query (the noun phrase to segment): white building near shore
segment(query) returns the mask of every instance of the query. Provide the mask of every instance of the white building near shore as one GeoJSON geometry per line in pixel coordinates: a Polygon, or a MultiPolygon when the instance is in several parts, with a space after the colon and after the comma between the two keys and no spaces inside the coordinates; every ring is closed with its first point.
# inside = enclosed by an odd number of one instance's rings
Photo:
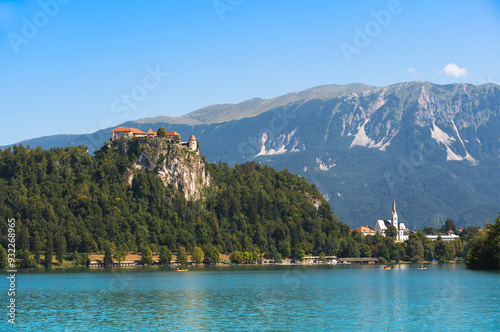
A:
{"type": "Polygon", "coordinates": [[[396,210],[395,199],[393,199],[392,218],[389,220],[377,220],[375,227],[375,232],[384,236],[386,236],[386,232],[389,226],[394,226],[397,231],[396,238],[396,242],[403,242],[409,239],[409,230],[405,227],[404,223],[398,223],[398,216],[396,210]]]}
{"type": "Polygon", "coordinates": [[[437,240],[440,236],[444,242],[449,242],[459,238],[459,236],[455,234],[444,235],[436,234],[432,234],[430,235],[426,235],[426,237],[433,241],[437,240]]]}

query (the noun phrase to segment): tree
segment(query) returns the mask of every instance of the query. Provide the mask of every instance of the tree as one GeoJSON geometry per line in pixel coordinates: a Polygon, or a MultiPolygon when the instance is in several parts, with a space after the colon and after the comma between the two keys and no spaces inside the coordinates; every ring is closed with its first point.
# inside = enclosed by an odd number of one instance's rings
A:
{"type": "Polygon", "coordinates": [[[22,251],[24,256],[22,260],[22,262],[20,262],[19,267],[24,268],[35,268],[36,266],[35,262],[31,256],[29,250],[24,250],[26,251],[21,250],[20,249],[20,253],[22,251]]]}
{"type": "Polygon", "coordinates": [[[417,255],[417,256],[412,257],[411,262],[414,263],[420,263],[423,259],[421,257],[417,255]]]}
{"type": "Polygon", "coordinates": [[[387,228],[386,233],[385,231],[386,236],[393,237],[391,238],[396,238],[397,236],[397,230],[395,226],[391,225],[390,224],[387,228]]]}
{"type": "Polygon", "coordinates": [[[252,253],[246,251],[243,253],[244,261],[244,262],[248,264],[253,262],[253,257],[252,253]]]}
{"type": "Polygon", "coordinates": [[[181,138],[179,137],[181,136],[175,135],[173,139],[174,142],[176,143],[180,143],[181,138]]]}
{"type": "Polygon", "coordinates": [[[436,232],[435,228],[430,226],[425,226],[423,231],[426,235],[435,234],[436,232]]]}
{"type": "Polygon", "coordinates": [[[400,255],[399,251],[395,250],[392,250],[391,252],[390,259],[395,261],[395,263],[399,263],[400,259],[400,255]]]}
{"type": "Polygon", "coordinates": [[[326,260],[326,256],[324,252],[321,252],[319,255],[319,256],[318,260],[322,262],[325,262],[326,260]]]}
{"type": "Polygon", "coordinates": [[[114,252],[113,257],[113,258],[121,264],[121,262],[125,260],[127,255],[127,251],[123,245],[119,245],[116,251],[114,252]]]}
{"type": "Polygon", "coordinates": [[[66,240],[61,231],[58,235],[58,238],[56,244],[56,258],[59,266],[61,266],[63,262],[63,257],[66,251],[66,240]]]}
{"type": "Polygon", "coordinates": [[[305,255],[305,253],[303,249],[298,249],[300,250],[297,250],[296,256],[295,258],[300,261],[302,261],[304,259],[305,255]]]}
{"type": "MultiPolygon", "coordinates": [[[[378,254],[386,260],[384,261],[388,261],[390,258],[390,254],[388,249],[386,245],[382,245],[384,246],[380,247],[378,254]]],[[[380,260],[380,256],[378,259],[380,260]]]]}
{"type": "Polygon", "coordinates": [[[159,262],[161,265],[170,265],[172,258],[172,252],[166,246],[162,246],[160,249],[160,253],[159,262]]]}
{"type": "Polygon", "coordinates": [[[146,246],[142,252],[142,259],[143,265],[151,265],[153,264],[152,253],[151,248],[150,250],[149,246],[146,246]]]}
{"type": "Polygon", "coordinates": [[[472,244],[470,249],[466,257],[466,264],[469,269],[500,269],[500,213],[494,224],[488,224],[486,227],[486,232],[476,237],[472,244]]]}
{"type": "Polygon", "coordinates": [[[207,264],[215,264],[220,263],[220,253],[216,246],[210,245],[208,245],[206,249],[205,257],[205,261],[203,261],[207,264]]]}
{"type": "Polygon", "coordinates": [[[238,264],[244,262],[244,253],[240,251],[234,251],[230,256],[229,258],[232,263],[238,264]]]}
{"type": "Polygon", "coordinates": [[[203,250],[199,247],[195,247],[193,248],[192,257],[193,261],[197,264],[199,264],[203,262],[204,260],[204,254],[203,250]]]}
{"type": "Polygon", "coordinates": [[[40,237],[37,231],[36,230],[34,236],[33,241],[34,259],[37,268],[40,263],[41,247],[41,242],[40,237]]]}
{"type": "Polygon", "coordinates": [[[284,257],[290,257],[291,253],[290,243],[288,241],[284,240],[278,243],[278,250],[280,254],[284,257]]]}
{"type": "Polygon", "coordinates": [[[108,241],[107,240],[104,246],[104,257],[103,262],[104,266],[112,266],[113,264],[113,259],[112,257],[114,252],[113,247],[113,245],[108,241]]]}
{"type": "Polygon", "coordinates": [[[52,267],[53,246],[52,241],[52,237],[50,233],[47,236],[44,261],[46,269],[51,269],[52,267]]]}
{"type": "Polygon", "coordinates": [[[0,245],[0,269],[6,269],[8,266],[8,257],[7,250],[0,245]]]}
{"type": "Polygon", "coordinates": [[[30,243],[28,227],[24,224],[22,224],[19,236],[19,249],[21,249],[24,251],[29,250],[30,248],[30,243]]]}
{"type": "Polygon", "coordinates": [[[275,263],[282,263],[282,257],[280,253],[277,253],[274,258],[275,263]]]}
{"type": "Polygon", "coordinates": [[[188,264],[188,256],[185,248],[184,247],[180,247],[178,250],[177,261],[179,264],[184,265],[188,264]]]}
{"type": "Polygon", "coordinates": [[[157,131],[157,136],[161,137],[165,137],[166,131],[164,127],[159,127],[157,131]]]}
{"type": "Polygon", "coordinates": [[[453,220],[449,218],[447,218],[445,222],[445,227],[444,231],[446,232],[450,230],[452,230],[454,233],[456,230],[456,228],[453,220]]]}

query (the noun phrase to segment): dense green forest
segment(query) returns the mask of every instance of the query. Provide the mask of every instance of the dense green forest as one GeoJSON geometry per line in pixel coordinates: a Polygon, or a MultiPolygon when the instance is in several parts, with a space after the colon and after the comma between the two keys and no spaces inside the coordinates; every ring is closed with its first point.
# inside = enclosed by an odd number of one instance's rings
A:
{"type": "MultiPolygon", "coordinates": [[[[0,217],[5,221],[12,218],[16,219],[16,247],[22,266],[30,267],[42,265],[41,257],[45,255],[47,265],[53,254],[61,264],[64,258],[85,264],[85,254],[106,252],[120,258],[124,253],[137,251],[170,252],[186,251],[192,253],[194,248],[202,249],[206,261],[218,252],[228,254],[241,252],[247,261],[259,260],[263,256],[279,260],[287,257],[300,259],[306,254],[336,255],[340,257],[376,257],[388,261],[433,259],[446,260],[464,256],[478,228],[468,228],[460,239],[450,243],[428,240],[423,233],[412,234],[406,243],[396,243],[393,237],[365,236],[349,229],[348,225],[339,221],[317,189],[303,178],[284,170],[278,172],[270,167],[253,162],[230,167],[226,164],[206,164],[206,170],[211,176],[211,185],[204,189],[202,200],[188,201],[182,193],[170,185],[166,186],[155,173],[135,170],[134,164],[144,150],[138,139],[132,142],[126,152],[105,146],[92,157],[85,147],[54,148],[49,150],[26,148],[21,145],[0,151],[0,217]],[[134,176],[131,186],[124,175],[134,169],[134,176]]],[[[8,240],[7,222],[2,222],[0,229],[0,260],[3,268],[8,240]]]]}
{"type": "Polygon", "coordinates": [[[487,225],[487,232],[479,236],[473,241],[470,249],[467,254],[466,261],[467,267],[473,269],[500,269],[500,216],[498,216],[494,224],[487,225]]]}

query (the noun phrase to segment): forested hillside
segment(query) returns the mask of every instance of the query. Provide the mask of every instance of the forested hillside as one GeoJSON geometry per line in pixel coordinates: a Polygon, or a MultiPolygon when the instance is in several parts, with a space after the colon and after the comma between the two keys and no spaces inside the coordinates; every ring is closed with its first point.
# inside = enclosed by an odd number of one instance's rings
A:
{"type": "MultiPolygon", "coordinates": [[[[284,170],[278,172],[270,167],[253,162],[231,167],[226,164],[205,163],[204,176],[210,179],[210,185],[201,188],[201,198],[188,200],[185,194],[174,186],[174,180],[168,184],[161,172],[171,164],[187,164],[187,170],[193,169],[191,164],[198,163],[200,156],[183,148],[180,154],[168,144],[162,154],[150,144],[140,138],[106,145],[91,157],[85,147],[54,148],[49,150],[33,149],[17,146],[0,151],[0,217],[4,220],[16,218],[16,246],[21,258],[29,258],[38,263],[43,252],[55,253],[60,261],[65,253],[97,253],[109,248],[121,252],[141,251],[147,246],[157,253],[163,245],[173,251],[184,248],[190,253],[194,247],[201,247],[205,251],[216,249],[223,254],[241,251],[279,258],[292,257],[301,258],[305,254],[323,254],[347,257],[382,257],[387,260],[435,258],[451,259],[463,252],[463,242],[455,246],[441,241],[431,242],[421,234],[413,236],[409,243],[395,243],[392,237],[372,236],[366,237],[350,230],[347,224],[339,222],[326,201],[314,186],[301,177],[284,170]],[[150,170],[137,166],[146,160],[156,166],[150,170]]],[[[7,247],[7,223],[1,223],[1,245],[7,247]]]]}
{"type": "MultiPolygon", "coordinates": [[[[3,219],[15,217],[18,222],[18,243],[20,248],[33,250],[33,241],[38,235],[44,248],[51,239],[56,247],[58,242],[65,242],[66,251],[95,252],[103,250],[107,240],[129,251],[141,250],[145,246],[167,246],[173,250],[184,245],[188,250],[197,245],[214,244],[224,253],[237,250],[250,251],[257,246],[262,252],[275,253],[278,249],[286,256],[290,256],[290,251],[301,243],[312,251],[330,251],[331,242],[349,233],[349,227],[339,222],[319,192],[304,179],[285,170],[278,172],[267,166],[263,167],[254,162],[230,167],[225,164],[207,164],[207,171],[212,179],[212,184],[204,190],[204,199],[189,202],[182,193],[170,185],[165,186],[160,178],[153,172],[145,173],[135,169],[131,186],[126,174],[131,171],[141,152],[139,146],[124,153],[105,147],[91,157],[84,147],[57,148],[49,150],[29,149],[20,146],[0,152],[0,214],[3,219]],[[329,241],[318,241],[320,237],[329,241]]],[[[7,247],[6,224],[2,223],[2,246],[7,247]]]]}

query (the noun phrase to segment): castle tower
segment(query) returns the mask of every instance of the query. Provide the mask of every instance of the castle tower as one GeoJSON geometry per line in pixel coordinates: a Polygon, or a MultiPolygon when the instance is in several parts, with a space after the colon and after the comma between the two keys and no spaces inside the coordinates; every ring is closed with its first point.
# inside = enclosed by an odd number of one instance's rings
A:
{"type": "Polygon", "coordinates": [[[197,140],[194,135],[191,135],[191,136],[188,142],[188,148],[193,151],[196,151],[198,149],[198,145],[197,140]]]}
{"type": "Polygon", "coordinates": [[[396,228],[397,232],[396,241],[400,241],[400,234],[398,220],[397,212],[396,211],[395,199],[393,196],[393,200],[392,217],[392,225],[396,228]]]}

